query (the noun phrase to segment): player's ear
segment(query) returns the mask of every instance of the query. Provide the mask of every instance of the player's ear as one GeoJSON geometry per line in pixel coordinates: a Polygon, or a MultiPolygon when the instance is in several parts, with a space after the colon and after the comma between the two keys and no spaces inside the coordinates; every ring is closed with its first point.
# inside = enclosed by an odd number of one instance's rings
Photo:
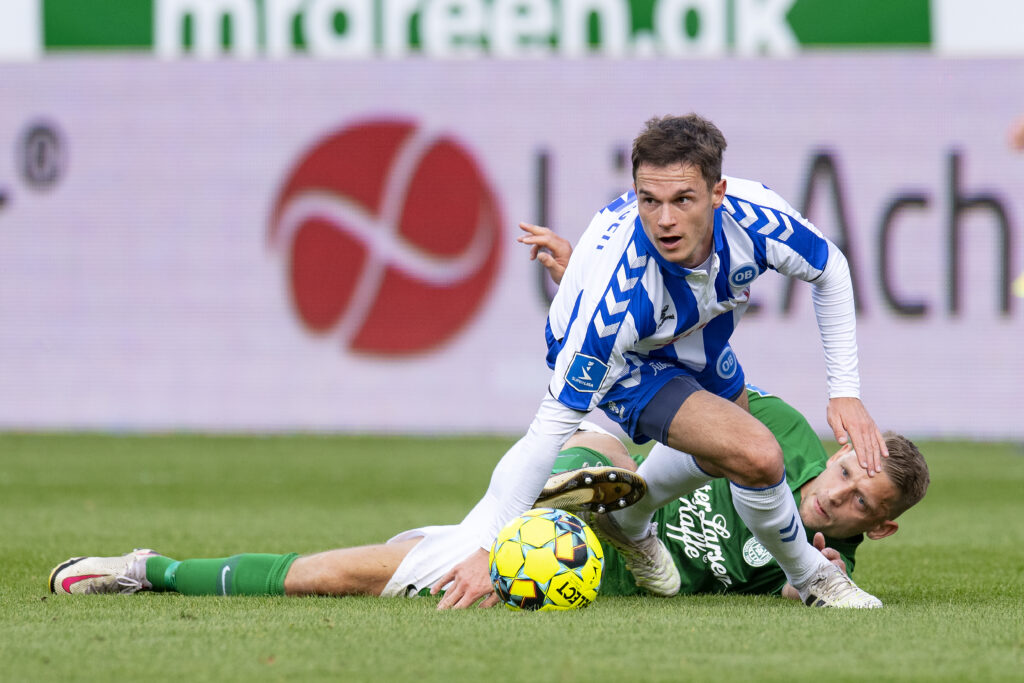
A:
{"type": "Polygon", "coordinates": [[[712,191],[713,207],[718,208],[723,202],[726,192],[727,183],[725,178],[722,178],[713,186],[712,191]]]}
{"type": "Polygon", "coordinates": [[[872,529],[865,532],[865,535],[872,540],[879,540],[895,533],[898,529],[898,523],[892,520],[887,520],[882,522],[872,529]]]}

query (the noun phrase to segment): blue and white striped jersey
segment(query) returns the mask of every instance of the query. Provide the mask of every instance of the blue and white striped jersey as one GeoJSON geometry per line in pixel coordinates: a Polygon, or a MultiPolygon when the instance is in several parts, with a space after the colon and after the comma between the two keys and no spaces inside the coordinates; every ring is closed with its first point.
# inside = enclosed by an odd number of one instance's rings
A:
{"type": "Polygon", "coordinates": [[[590,410],[599,406],[640,441],[648,436],[636,431],[636,417],[651,394],[670,377],[684,372],[721,396],[742,388],[743,374],[727,342],[748,304],[751,282],[769,268],[813,283],[812,298],[824,348],[830,397],[859,396],[853,294],[847,261],[837,248],[780,197],[759,183],[727,177],[726,199],[715,213],[714,247],[706,269],[690,270],[664,260],[647,238],[638,216],[636,196],[629,192],[598,212],[575,248],[549,312],[547,328],[548,361],[554,371],[548,390],[527,433],[505,454],[494,470],[487,493],[462,522],[485,550],[504,523],[534,503],[561,448],[590,410]]]}
{"type": "MultiPolygon", "coordinates": [[[[777,194],[758,182],[727,177],[726,198],[715,214],[714,245],[708,270],[690,270],[665,260],[647,238],[639,218],[635,194],[628,192],[597,213],[575,248],[549,312],[547,324],[548,362],[554,371],[549,387],[551,395],[566,407],[580,411],[592,411],[615,384],[628,382],[640,364],[661,362],[684,368],[699,379],[701,374],[728,380],[739,368],[728,341],[748,305],[751,283],[768,268],[815,284],[814,303],[825,349],[830,397],[859,395],[852,287],[846,259],[836,247],[777,194]]],[[[701,382],[715,392],[715,382],[701,382]]]]}

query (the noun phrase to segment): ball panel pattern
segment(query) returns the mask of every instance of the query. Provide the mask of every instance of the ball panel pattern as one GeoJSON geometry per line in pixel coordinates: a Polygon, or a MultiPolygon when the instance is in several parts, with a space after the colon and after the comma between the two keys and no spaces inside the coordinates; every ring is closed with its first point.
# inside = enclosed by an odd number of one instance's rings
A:
{"type": "Polygon", "coordinates": [[[599,543],[590,529],[578,518],[562,510],[534,509],[514,519],[500,531],[489,553],[489,566],[492,582],[498,595],[511,609],[534,610],[558,610],[585,607],[595,599],[600,587],[603,559],[599,543]]]}

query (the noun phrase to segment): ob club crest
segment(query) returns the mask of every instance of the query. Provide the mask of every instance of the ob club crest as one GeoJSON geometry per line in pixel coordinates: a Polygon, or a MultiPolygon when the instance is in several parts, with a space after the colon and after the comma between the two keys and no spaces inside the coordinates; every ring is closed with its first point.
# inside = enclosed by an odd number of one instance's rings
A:
{"type": "Polygon", "coordinates": [[[758,271],[755,265],[751,263],[747,263],[741,265],[735,269],[729,274],[728,279],[731,288],[735,290],[741,290],[747,287],[758,275],[758,271]]]}

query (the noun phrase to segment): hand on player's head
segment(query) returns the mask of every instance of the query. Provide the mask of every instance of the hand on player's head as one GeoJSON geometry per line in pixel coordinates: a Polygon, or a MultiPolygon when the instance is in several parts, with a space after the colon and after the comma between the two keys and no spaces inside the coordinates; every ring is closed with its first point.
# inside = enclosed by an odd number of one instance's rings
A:
{"type": "Polygon", "coordinates": [[[885,439],[860,399],[852,397],[837,397],[829,400],[827,411],[827,419],[834,432],[837,442],[844,445],[849,443],[857,451],[859,464],[867,471],[868,476],[873,476],[882,471],[882,458],[888,455],[885,439]]]}
{"type": "Polygon", "coordinates": [[[846,538],[864,532],[871,538],[878,539],[895,533],[898,527],[897,523],[891,520],[893,505],[899,496],[899,491],[891,479],[884,471],[871,477],[858,462],[857,456],[851,446],[845,445],[829,459],[825,470],[801,488],[800,514],[805,526],[810,530],[818,531],[833,538],[846,538]]]}

